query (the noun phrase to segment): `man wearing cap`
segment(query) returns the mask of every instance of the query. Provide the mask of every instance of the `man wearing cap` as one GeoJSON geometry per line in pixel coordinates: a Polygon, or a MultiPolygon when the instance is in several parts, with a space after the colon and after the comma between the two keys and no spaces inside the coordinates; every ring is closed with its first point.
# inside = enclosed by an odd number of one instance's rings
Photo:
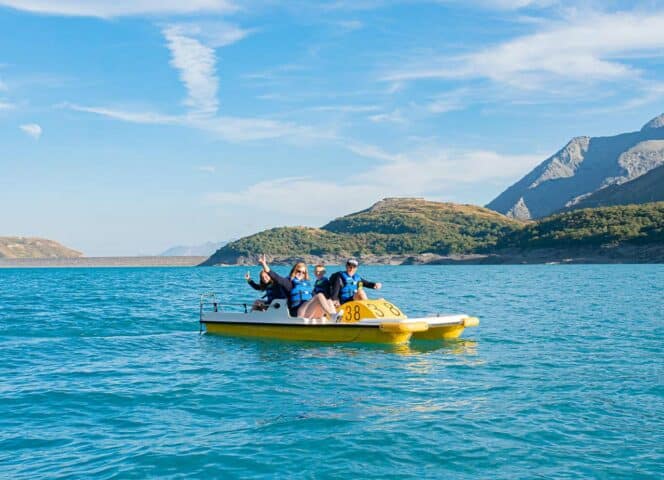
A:
{"type": "Polygon", "coordinates": [[[357,274],[359,263],[356,258],[349,258],[346,263],[346,270],[334,273],[330,278],[330,299],[334,302],[335,306],[338,306],[352,300],[367,300],[367,296],[363,288],[380,289],[383,285],[380,283],[376,283],[365,280],[357,274]]]}

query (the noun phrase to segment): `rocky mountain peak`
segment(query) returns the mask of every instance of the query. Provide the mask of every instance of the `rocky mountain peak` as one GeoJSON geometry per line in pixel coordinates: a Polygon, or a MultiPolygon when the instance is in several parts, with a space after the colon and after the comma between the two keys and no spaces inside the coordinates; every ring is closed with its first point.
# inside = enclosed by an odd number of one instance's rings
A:
{"type": "Polygon", "coordinates": [[[640,131],[623,133],[604,137],[577,137],[568,142],[561,150],[545,160],[488,204],[488,208],[512,217],[522,219],[543,217],[574,204],[596,192],[612,185],[618,185],[635,179],[664,163],[664,113],[648,122],[640,131]]]}
{"type": "Polygon", "coordinates": [[[664,114],[662,114],[654,118],[644,125],[641,130],[642,132],[648,130],[660,128],[664,127],[664,114]]]}

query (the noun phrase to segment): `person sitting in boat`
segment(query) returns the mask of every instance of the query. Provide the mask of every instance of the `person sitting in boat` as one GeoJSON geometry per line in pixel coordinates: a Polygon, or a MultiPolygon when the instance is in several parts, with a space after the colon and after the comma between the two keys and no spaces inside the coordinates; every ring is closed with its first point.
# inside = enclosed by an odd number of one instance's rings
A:
{"type": "Polygon", "coordinates": [[[345,271],[336,272],[330,278],[330,297],[336,307],[353,300],[367,300],[368,298],[364,288],[379,289],[382,287],[382,283],[376,283],[368,281],[359,276],[357,272],[359,264],[358,260],[354,258],[349,258],[346,263],[346,267],[345,271]]]}
{"type": "Polygon", "coordinates": [[[246,273],[245,278],[251,287],[256,290],[265,292],[262,298],[255,300],[252,306],[252,310],[262,311],[266,310],[272,301],[276,299],[286,299],[287,296],[282,287],[273,281],[265,271],[261,270],[259,277],[260,277],[260,284],[253,281],[249,272],[246,273]]]}
{"type": "Polygon", "coordinates": [[[330,301],[328,301],[322,293],[313,294],[313,286],[309,279],[309,275],[307,267],[304,262],[299,262],[294,265],[290,272],[288,277],[283,277],[271,270],[267,263],[265,255],[261,255],[258,262],[262,265],[263,269],[275,283],[281,286],[287,294],[289,311],[290,315],[307,318],[321,318],[325,317],[330,318],[336,314],[336,310],[330,301]]]}
{"type": "Polygon", "coordinates": [[[330,295],[330,284],[329,280],[325,274],[326,272],[325,266],[321,264],[317,264],[314,268],[314,272],[316,279],[314,283],[314,294],[322,293],[325,297],[329,299],[330,295]]]}

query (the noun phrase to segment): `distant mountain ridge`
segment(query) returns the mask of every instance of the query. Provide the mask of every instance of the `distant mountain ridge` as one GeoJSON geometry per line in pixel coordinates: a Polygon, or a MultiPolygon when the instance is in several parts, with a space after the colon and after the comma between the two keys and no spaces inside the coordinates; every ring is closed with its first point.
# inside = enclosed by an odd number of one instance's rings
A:
{"type": "Polygon", "coordinates": [[[599,207],[620,205],[639,204],[664,201],[664,164],[653,169],[645,174],[625,183],[612,185],[597,191],[567,209],[595,208],[599,207]]]}
{"type": "Polygon", "coordinates": [[[605,137],[575,137],[565,147],[543,162],[487,205],[491,209],[511,217],[525,220],[544,217],[567,207],[571,207],[604,188],[629,182],[664,164],[664,113],[646,123],[640,131],[605,137]]]}
{"type": "Polygon", "coordinates": [[[228,243],[228,241],[223,241],[221,242],[207,242],[199,245],[187,246],[174,246],[159,254],[159,256],[211,256],[214,252],[228,243]]]}
{"type": "Polygon", "coordinates": [[[82,253],[64,246],[57,242],[47,239],[35,237],[0,237],[0,258],[16,259],[17,258],[73,258],[82,257],[82,253]]]}

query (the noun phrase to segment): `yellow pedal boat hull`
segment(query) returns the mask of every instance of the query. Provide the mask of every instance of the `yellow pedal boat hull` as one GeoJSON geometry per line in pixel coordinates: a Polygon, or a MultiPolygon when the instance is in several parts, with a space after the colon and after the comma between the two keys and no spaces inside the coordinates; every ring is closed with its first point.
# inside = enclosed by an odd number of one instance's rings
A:
{"type": "Polygon", "coordinates": [[[408,342],[413,332],[409,328],[397,329],[387,329],[376,326],[342,325],[337,324],[323,325],[283,325],[269,324],[265,325],[249,324],[213,323],[205,323],[206,333],[231,336],[269,338],[298,341],[337,342],[341,343],[349,342],[398,344],[408,342]]]}
{"type": "Polygon", "coordinates": [[[479,325],[478,319],[464,315],[442,315],[410,319],[395,306],[383,299],[345,303],[335,321],[327,319],[309,319],[289,316],[284,304],[278,301],[273,302],[266,311],[224,312],[219,310],[215,301],[213,311],[205,311],[201,303],[200,325],[207,333],[227,336],[269,338],[295,341],[379,343],[384,344],[402,344],[412,339],[431,340],[444,340],[458,338],[466,327],[479,325]]]}

